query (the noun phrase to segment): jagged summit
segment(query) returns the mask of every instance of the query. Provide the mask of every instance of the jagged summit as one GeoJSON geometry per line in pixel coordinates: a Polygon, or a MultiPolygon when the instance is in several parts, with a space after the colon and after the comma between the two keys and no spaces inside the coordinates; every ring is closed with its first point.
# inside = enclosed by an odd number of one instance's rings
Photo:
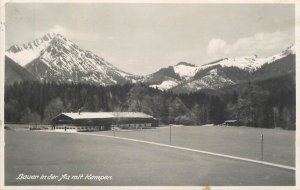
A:
{"type": "Polygon", "coordinates": [[[206,69],[210,67],[218,66],[225,67],[236,67],[240,69],[245,70],[249,72],[253,72],[260,68],[265,64],[269,64],[290,54],[295,54],[295,52],[294,45],[292,45],[280,53],[272,56],[266,57],[259,57],[255,54],[256,55],[238,57],[226,58],[220,59],[211,63],[200,66],[200,70],[206,69]]]}
{"type": "Polygon", "coordinates": [[[6,55],[17,63],[24,67],[41,80],[60,82],[73,82],[77,83],[79,82],[94,83],[104,85],[108,85],[129,82],[134,82],[134,76],[119,69],[92,52],[82,49],[77,45],[60,34],[52,33],[48,33],[41,38],[27,44],[13,46],[7,50],[6,55]]]}
{"type": "Polygon", "coordinates": [[[6,52],[6,55],[17,63],[24,67],[27,64],[32,61],[39,56],[41,51],[47,47],[48,47],[51,41],[55,38],[64,38],[62,35],[54,33],[47,33],[42,37],[31,42],[26,43],[21,45],[14,45],[9,48],[6,52]]]}
{"type": "Polygon", "coordinates": [[[51,39],[57,35],[59,34],[51,33],[47,33],[47,34],[42,37],[42,38],[34,40],[33,42],[30,42],[26,44],[20,45],[14,45],[10,47],[7,51],[8,52],[16,53],[21,51],[23,50],[27,50],[31,49],[32,50],[38,48],[42,45],[46,43],[48,44],[47,42],[51,41],[51,39]]]}

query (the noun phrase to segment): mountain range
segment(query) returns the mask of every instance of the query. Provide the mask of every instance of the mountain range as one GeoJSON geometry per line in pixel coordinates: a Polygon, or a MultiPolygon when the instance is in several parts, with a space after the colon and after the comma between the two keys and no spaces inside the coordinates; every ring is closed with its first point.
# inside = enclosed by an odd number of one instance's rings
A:
{"type": "Polygon", "coordinates": [[[88,83],[107,86],[108,85],[130,83],[143,83],[155,88],[162,90],[170,90],[178,93],[191,92],[203,89],[217,89],[250,81],[254,81],[263,80],[283,75],[295,73],[295,50],[293,45],[278,54],[265,58],[261,58],[255,55],[249,56],[230,58],[223,58],[207,64],[199,66],[190,63],[182,62],[166,68],[162,68],[156,72],[145,76],[140,76],[128,73],[119,69],[111,64],[101,57],[89,51],[83,49],[62,35],[53,33],[48,33],[41,38],[27,44],[11,46],[6,52],[5,65],[5,83],[9,85],[17,81],[28,80],[53,81],[59,83],[71,82],[76,83],[88,83]]]}
{"type": "Polygon", "coordinates": [[[143,82],[150,85],[152,87],[156,87],[162,90],[172,90],[173,92],[182,93],[200,90],[203,89],[217,89],[236,84],[243,83],[250,81],[257,81],[288,74],[291,73],[295,73],[295,50],[293,45],[278,54],[264,58],[258,58],[257,55],[232,58],[224,58],[204,65],[198,66],[189,63],[181,62],[174,66],[171,66],[167,68],[163,68],[153,74],[146,76],[143,82]]]}

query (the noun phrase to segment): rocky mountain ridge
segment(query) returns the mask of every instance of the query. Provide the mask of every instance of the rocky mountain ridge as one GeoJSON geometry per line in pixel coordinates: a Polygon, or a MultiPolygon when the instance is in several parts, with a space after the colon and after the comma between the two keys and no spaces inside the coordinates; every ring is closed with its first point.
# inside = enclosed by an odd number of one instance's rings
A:
{"type": "MultiPolygon", "coordinates": [[[[210,63],[199,66],[190,63],[182,62],[166,68],[162,68],[156,72],[145,76],[134,75],[123,71],[111,64],[101,57],[95,54],[90,51],[84,50],[77,45],[60,34],[50,33],[45,35],[41,38],[27,44],[11,46],[6,52],[7,60],[17,63],[24,68],[28,72],[26,77],[19,77],[20,73],[18,68],[18,81],[22,79],[27,79],[30,73],[36,80],[47,81],[52,81],[60,83],[68,82],[79,83],[88,83],[107,86],[108,85],[131,83],[145,83],[151,87],[163,90],[171,90],[174,92],[191,92],[203,89],[217,89],[251,80],[263,79],[277,76],[283,73],[295,72],[295,49],[294,45],[275,55],[269,57],[261,58],[256,55],[231,58],[223,58],[210,63]]],[[[8,72],[12,72],[12,68],[8,72]]]]}

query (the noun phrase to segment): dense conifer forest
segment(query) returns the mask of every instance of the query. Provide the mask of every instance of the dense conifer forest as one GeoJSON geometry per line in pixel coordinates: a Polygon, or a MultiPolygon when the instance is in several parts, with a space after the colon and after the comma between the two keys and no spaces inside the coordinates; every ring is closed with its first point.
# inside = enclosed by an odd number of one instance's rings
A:
{"type": "Polygon", "coordinates": [[[82,111],[134,111],[147,113],[155,117],[159,120],[160,125],[167,124],[201,125],[211,123],[216,124],[220,124],[229,119],[237,119],[240,125],[267,128],[280,128],[294,130],[295,126],[296,99],[295,94],[295,77],[288,75],[258,82],[249,82],[211,92],[201,91],[183,94],[177,94],[170,92],[163,92],[157,89],[154,89],[142,84],[129,84],[109,86],[100,86],[85,84],[59,84],[46,82],[42,83],[25,81],[5,86],[5,122],[10,123],[39,123],[50,124],[53,117],[62,112],[76,112],[80,109],[82,111]]]}

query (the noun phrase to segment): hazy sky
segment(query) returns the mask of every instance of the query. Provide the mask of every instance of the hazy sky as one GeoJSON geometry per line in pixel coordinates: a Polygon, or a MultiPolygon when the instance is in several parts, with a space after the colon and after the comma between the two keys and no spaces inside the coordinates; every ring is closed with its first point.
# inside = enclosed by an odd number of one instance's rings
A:
{"type": "Polygon", "coordinates": [[[89,50],[102,57],[109,62],[125,71],[136,74],[149,74],[163,67],[176,64],[180,61],[184,61],[198,65],[204,64],[217,59],[225,57],[239,56],[256,54],[260,57],[268,56],[282,51],[294,42],[295,15],[294,5],[251,4],[107,4],[65,4],[55,3],[51,4],[33,3],[8,3],[6,7],[6,49],[15,44],[23,44],[41,37],[48,32],[52,31],[60,33],[84,49],[89,50]]]}

